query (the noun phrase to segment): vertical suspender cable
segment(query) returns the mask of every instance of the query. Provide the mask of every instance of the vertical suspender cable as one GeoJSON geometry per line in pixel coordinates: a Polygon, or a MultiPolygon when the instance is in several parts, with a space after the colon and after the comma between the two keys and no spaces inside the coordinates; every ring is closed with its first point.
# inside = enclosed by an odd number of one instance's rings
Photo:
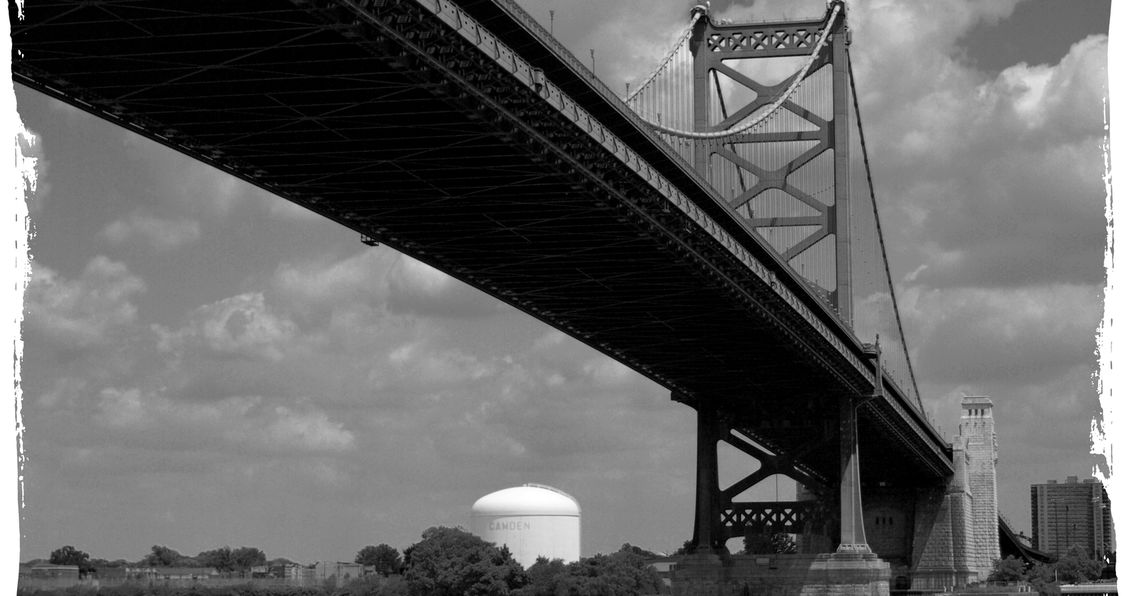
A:
{"type": "Polygon", "coordinates": [[[862,150],[872,208],[874,215],[874,220],[885,271],[893,308],[895,320],[899,330],[899,337],[908,371],[915,395],[915,400],[921,412],[925,415],[925,411],[920,396],[901,322],[899,311],[883,237],[881,224],[877,207],[863,130],[855,86],[853,70],[848,55],[848,72],[860,143],[862,150]]]}

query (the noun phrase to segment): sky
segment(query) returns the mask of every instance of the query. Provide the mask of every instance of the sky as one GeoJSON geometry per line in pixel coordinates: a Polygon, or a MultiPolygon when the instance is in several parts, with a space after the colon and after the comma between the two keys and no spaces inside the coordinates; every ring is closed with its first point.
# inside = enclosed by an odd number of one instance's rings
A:
{"type": "MultiPolygon", "coordinates": [[[[32,264],[24,305],[21,415],[24,427],[19,559],[43,558],[66,543],[104,559],[140,560],[157,543],[190,555],[219,546],[252,546],[295,561],[350,560],[361,547],[385,542],[403,550],[431,525],[470,526],[470,505],[485,493],[532,481],[566,490],[582,504],[582,553],[612,552],[626,542],[670,553],[692,534],[696,415],[660,387],[559,332],[391,249],[366,247],[353,232],[172,151],[17,85],[17,111],[34,140],[23,149],[36,160],[37,187],[28,199],[32,264]]],[[[926,411],[949,440],[956,431],[962,395],[989,395],[994,401],[999,446],[998,507],[1017,529],[1030,534],[1029,485],[1073,475],[1086,479],[1103,459],[1090,454],[1090,423],[1099,417],[1096,336],[1103,316],[1108,2],[877,0],[851,3],[852,55],[874,180],[903,322],[926,411]]],[[[595,49],[599,76],[617,90],[649,73],[689,18],[687,0],[526,1],[520,3],[545,25],[554,9],[554,35],[586,64],[595,49]]],[[[736,20],[820,17],[824,4],[713,2],[713,16],[736,20]]],[[[786,479],[761,490],[787,499],[793,489],[786,479]]],[[[725,474],[750,472],[736,461],[725,474]]]]}

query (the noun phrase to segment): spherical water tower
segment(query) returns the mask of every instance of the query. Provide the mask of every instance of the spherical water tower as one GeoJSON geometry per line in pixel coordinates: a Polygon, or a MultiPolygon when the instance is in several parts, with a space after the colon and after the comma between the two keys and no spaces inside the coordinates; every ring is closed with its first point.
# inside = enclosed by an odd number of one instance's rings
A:
{"type": "Polygon", "coordinates": [[[529,568],[540,556],[549,559],[562,559],[568,563],[580,559],[580,522],[581,512],[578,502],[565,492],[540,484],[526,484],[522,486],[500,490],[482,497],[474,503],[471,514],[474,533],[486,541],[507,546],[515,559],[525,568],[529,568]]]}

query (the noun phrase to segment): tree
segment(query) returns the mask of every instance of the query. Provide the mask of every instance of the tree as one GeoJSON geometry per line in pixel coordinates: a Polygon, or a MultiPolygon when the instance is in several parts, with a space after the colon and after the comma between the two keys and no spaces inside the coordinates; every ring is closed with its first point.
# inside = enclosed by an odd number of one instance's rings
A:
{"type": "Polygon", "coordinates": [[[653,560],[661,557],[660,554],[625,542],[620,548],[618,552],[627,552],[635,555],[645,560],[653,560]]]}
{"type": "Polygon", "coordinates": [[[1087,582],[1098,578],[1104,566],[1103,562],[1090,559],[1084,549],[1078,545],[1070,547],[1068,552],[1057,561],[1051,564],[1038,562],[1032,566],[1026,574],[1026,578],[1033,587],[1041,594],[1052,595],[1060,593],[1059,584],[1087,582]]]}
{"type": "Polygon", "coordinates": [[[744,536],[744,553],[753,555],[768,554],[793,554],[797,552],[796,542],[789,533],[773,532],[771,528],[766,527],[758,532],[744,536]]]}
{"type": "Polygon", "coordinates": [[[682,545],[672,554],[675,556],[679,556],[693,553],[693,544],[691,540],[685,540],[682,545]]]}
{"type": "Polygon", "coordinates": [[[1059,594],[1059,589],[1055,580],[1055,568],[1053,564],[1037,561],[1026,571],[1026,579],[1039,594],[1047,595],[1051,596],[1055,594],[1059,594]]]}
{"type": "Polygon", "coordinates": [[[1073,545],[1066,554],[1057,561],[1054,566],[1057,579],[1063,583],[1077,583],[1090,581],[1099,578],[1105,563],[1090,558],[1084,548],[1079,545],[1073,545]]]}
{"type": "Polygon", "coordinates": [[[94,558],[90,560],[91,565],[96,568],[116,568],[128,566],[130,563],[123,559],[118,559],[110,561],[99,558],[94,558]]]}
{"type": "Polygon", "coordinates": [[[151,552],[142,561],[146,566],[155,567],[169,567],[175,565],[177,561],[184,558],[181,554],[174,550],[165,546],[155,545],[151,547],[151,552]]]}
{"type": "Polygon", "coordinates": [[[540,556],[527,571],[530,583],[523,591],[527,593],[536,594],[554,593],[552,589],[546,587],[555,585],[558,577],[567,574],[566,565],[562,559],[551,560],[540,556]]]}
{"type": "Polygon", "coordinates": [[[379,544],[372,546],[367,546],[361,549],[357,554],[355,560],[356,563],[373,567],[377,573],[386,577],[400,571],[400,554],[396,549],[386,544],[379,544]]]}
{"type": "Polygon", "coordinates": [[[410,596],[506,596],[525,585],[527,577],[521,566],[515,561],[506,547],[498,547],[458,528],[433,527],[424,532],[421,541],[407,548],[404,554],[405,571],[404,577],[410,596]]]}
{"type": "Polygon", "coordinates": [[[50,555],[49,562],[56,565],[74,565],[78,567],[79,573],[83,574],[91,572],[94,568],[90,561],[89,555],[85,552],[77,549],[69,544],[53,551],[50,555]]]}
{"type": "Polygon", "coordinates": [[[665,593],[665,588],[656,571],[648,567],[647,561],[657,555],[634,547],[628,548],[623,546],[622,550],[608,555],[598,555],[564,565],[561,560],[549,561],[540,558],[527,572],[532,582],[517,592],[516,596],[634,596],[665,593]]]}
{"type": "Polygon", "coordinates": [[[228,546],[220,548],[204,551],[198,554],[197,558],[202,565],[213,568],[222,573],[235,571],[236,566],[233,556],[233,552],[228,546]]]}
{"type": "Polygon", "coordinates": [[[1005,582],[1009,582],[1024,581],[1027,577],[1027,565],[1023,559],[1010,555],[1003,559],[999,559],[994,561],[993,569],[988,578],[988,581],[1005,582]]]}
{"type": "Polygon", "coordinates": [[[264,552],[259,549],[252,547],[241,547],[233,550],[233,561],[235,569],[242,571],[247,571],[255,566],[265,565],[267,560],[264,552]]]}
{"type": "MultiPolygon", "coordinates": [[[[408,596],[407,586],[403,578],[398,575],[384,577],[377,574],[371,574],[366,576],[348,581],[341,588],[328,593],[337,596],[408,596]]],[[[300,593],[292,592],[287,594],[281,594],[281,596],[304,596],[300,593]]]]}

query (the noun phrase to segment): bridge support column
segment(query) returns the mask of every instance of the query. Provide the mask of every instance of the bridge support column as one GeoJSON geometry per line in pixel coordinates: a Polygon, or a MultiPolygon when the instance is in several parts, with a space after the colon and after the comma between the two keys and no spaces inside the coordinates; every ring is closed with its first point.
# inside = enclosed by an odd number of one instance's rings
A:
{"type": "Polygon", "coordinates": [[[853,398],[844,397],[841,404],[840,421],[840,454],[842,470],[840,492],[840,542],[837,553],[871,554],[871,549],[867,543],[863,521],[859,459],[856,404],[853,398]]]}
{"type": "Polygon", "coordinates": [[[721,435],[721,425],[715,405],[707,399],[702,399],[697,405],[698,428],[697,433],[697,464],[694,532],[692,542],[694,554],[705,555],[719,555],[724,553],[724,541],[719,523],[720,503],[719,477],[717,445],[721,435]]]}

